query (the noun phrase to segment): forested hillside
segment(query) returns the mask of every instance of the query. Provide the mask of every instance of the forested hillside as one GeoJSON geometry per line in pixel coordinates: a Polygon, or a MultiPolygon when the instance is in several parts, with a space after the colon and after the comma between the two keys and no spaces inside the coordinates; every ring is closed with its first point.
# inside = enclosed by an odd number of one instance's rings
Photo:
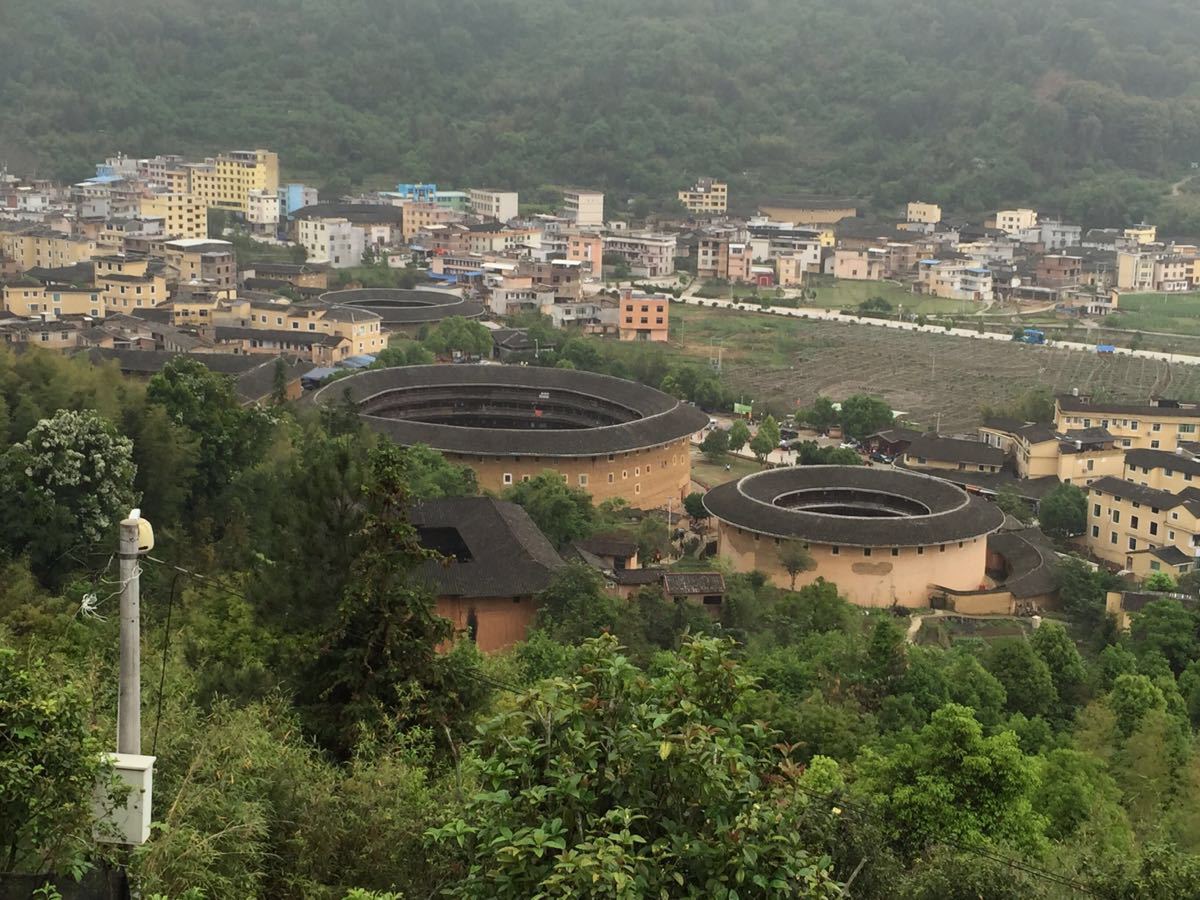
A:
{"type": "Polygon", "coordinates": [[[255,145],[277,149],[287,172],[332,187],[383,185],[396,178],[513,185],[524,190],[579,181],[623,196],[669,197],[691,175],[727,176],[742,203],[773,192],[814,191],[869,196],[880,208],[920,195],[966,211],[1025,199],[1095,224],[1155,212],[1164,188],[1200,156],[1200,6],[1190,0],[850,0],[836,5],[809,0],[214,0],[8,0],[0,11],[0,153],[13,167],[74,178],[107,153],[201,152],[255,145]]]}

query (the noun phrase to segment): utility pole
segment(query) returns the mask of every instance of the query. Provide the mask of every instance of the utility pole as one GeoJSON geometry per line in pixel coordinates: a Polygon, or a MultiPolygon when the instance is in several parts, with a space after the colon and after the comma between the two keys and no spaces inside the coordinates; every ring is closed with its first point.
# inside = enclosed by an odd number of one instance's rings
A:
{"type": "Polygon", "coordinates": [[[139,519],[133,516],[120,522],[119,553],[120,607],[118,725],[117,753],[141,755],[140,649],[140,600],[139,519]]]}

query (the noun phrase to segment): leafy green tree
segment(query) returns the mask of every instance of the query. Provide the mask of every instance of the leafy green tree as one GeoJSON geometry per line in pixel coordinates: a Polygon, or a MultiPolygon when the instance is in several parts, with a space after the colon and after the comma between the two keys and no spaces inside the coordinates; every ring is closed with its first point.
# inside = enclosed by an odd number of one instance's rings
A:
{"type": "Polygon", "coordinates": [[[467,716],[486,693],[473,677],[477,663],[465,652],[438,655],[436,648],[451,637],[451,623],[436,615],[428,588],[412,581],[412,570],[427,557],[406,514],[410,501],[402,450],[387,443],[372,450],[366,494],[369,504],[363,523],[360,548],[338,606],[336,624],[321,640],[298,692],[310,726],[325,745],[344,757],[363,736],[399,724],[451,729],[466,728],[467,716]]]}
{"type": "Polygon", "coordinates": [[[1034,514],[1032,508],[1013,488],[1006,486],[997,491],[996,504],[1002,511],[1016,519],[1023,524],[1028,524],[1034,520],[1034,514]]]}
{"type": "Polygon", "coordinates": [[[0,793],[0,873],[84,872],[88,868],[87,851],[91,842],[93,789],[103,783],[109,809],[125,802],[111,780],[111,766],[103,757],[101,743],[89,727],[89,704],[83,693],[40,661],[23,664],[15,650],[0,645],[0,793]]]}
{"type": "Polygon", "coordinates": [[[1173,577],[1169,573],[1160,571],[1150,573],[1143,582],[1143,586],[1147,591],[1160,592],[1169,592],[1175,589],[1176,583],[1173,577]]]}
{"type": "Polygon", "coordinates": [[[984,657],[985,666],[1005,688],[1009,710],[1032,717],[1046,714],[1055,707],[1058,699],[1051,671],[1046,662],[1036,654],[1030,642],[1023,639],[1006,639],[993,642],[984,657]]]}
{"type": "Polygon", "coordinates": [[[807,550],[802,542],[794,540],[787,540],[780,543],[777,553],[780,564],[788,574],[790,579],[790,589],[794,591],[797,577],[804,572],[814,569],[816,565],[811,553],[807,550]]]}
{"type": "Polygon", "coordinates": [[[475,757],[480,788],[463,814],[431,832],[434,839],[459,853],[462,875],[449,891],[459,897],[600,896],[733,896],[735,891],[766,897],[834,897],[839,889],[829,873],[830,861],[801,842],[798,825],[805,803],[791,786],[796,772],[780,766],[769,731],[751,718],[752,680],[729,656],[727,647],[714,639],[694,638],[649,678],[620,655],[612,637],[587,643],[579,669],[569,677],[553,679],[527,690],[508,712],[484,724],[475,757]]]}
{"type": "Polygon", "coordinates": [[[443,319],[428,335],[423,342],[428,351],[444,356],[456,352],[469,356],[487,357],[491,355],[493,343],[490,332],[481,323],[458,316],[443,319]]]}
{"type": "Polygon", "coordinates": [[[892,408],[881,399],[861,394],[856,394],[846,399],[841,405],[840,418],[844,434],[858,439],[862,439],[875,432],[891,426],[894,418],[892,408]]]}
{"type": "Polygon", "coordinates": [[[71,564],[62,559],[74,549],[88,548],[116,538],[116,526],[134,504],[132,443],[95,412],[63,410],[34,426],[23,442],[13,445],[0,458],[0,535],[12,555],[28,553],[35,570],[44,579],[58,580],[56,570],[71,564]]]}
{"type": "Polygon", "coordinates": [[[704,519],[708,518],[709,514],[703,503],[703,494],[699,492],[692,492],[684,497],[684,509],[688,516],[694,519],[704,519]]]}
{"type": "Polygon", "coordinates": [[[710,463],[719,464],[726,460],[729,450],[729,442],[728,431],[718,428],[714,428],[706,435],[700,445],[701,450],[710,463]]]}
{"type": "Polygon", "coordinates": [[[537,596],[538,610],[536,625],[561,644],[576,644],[613,629],[620,617],[616,599],[605,590],[602,577],[594,569],[582,564],[571,564],[559,571],[548,586],[537,596]]]}
{"type": "Polygon", "coordinates": [[[378,352],[371,368],[385,368],[432,364],[435,360],[434,355],[420,343],[413,341],[405,341],[399,344],[394,343],[378,352]]]}
{"type": "Polygon", "coordinates": [[[749,428],[745,420],[739,417],[735,419],[728,431],[729,443],[729,449],[735,453],[740,450],[749,442],[751,437],[749,428]]]}
{"type": "Polygon", "coordinates": [[[477,495],[479,490],[475,472],[471,468],[450,463],[441,453],[425,445],[418,444],[404,449],[404,464],[408,481],[408,489],[414,501],[477,495]]]}
{"type": "Polygon", "coordinates": [[[1185,608],[1178,600],[1162,599],[1149,603],[1133,617],[1130,627],[1131,647],[1138,656],[1154,652],[1161,653],[1176,674],[1182,672],[1190,662],[1200,656],[1200,641],[1197,637],[1197,614],[1185,608]]]}
{"type": "Polygon", "coordinates": [[[797,422],[805,425],[822,434],[826,433],[840,421],[840,414],[831,399],[819,395],[810,407],[799,411],[796,416],[797,422]]]}
{"type": "Polygon", "coordinates": [[[561,547],[590,533],[596,522],[596,514],[590,495],[580,489],[569,486],[560,474],[552,470],[546,470],[540,474],[510,487],[503,492],[503,498],[522,506],[542,532],[557,546],[561,547]]]}
{"type": "Polygon", "coordinates": [[[947,839],[979,846],[997,842],[1034,850],[1042,847],[1046,822],[1032,807],[1037,778],[1034,761],[1021,752],[1011,731],[987,737],[969,708],[952,703],[934,712],[929,723],[910,739],[902,741],[886,752],[866,749],[855,765],[860,774],[852,791],[877,809],[884,820],[887,838],[902,853],[917,854],[925,847],[947,839]]]}
{"type": "Polygon", "coordinates": [[[1064,482],[1051,490],[1040,502],[1038,512],[1039,523],[1046,533],[1059,538],[1064,538],[1083,533],[1086,528],[1087,498],[1083,491],[1075,485],[1064,482]]]}
{"type": "Polygon", "coordinates": [[[276,405],[280,405],[286,402],[288,385],[287,374],[287,368],[282,358],[278,358],[275,363],[273,374],[273,382],[271,400],[276,405]]]}
{"type": "Polygon", "coordinates": [[[757,432],[750,442],[750,448],[761,463],[772,452],[778,449],[780,441],[780,432],[778,424],[772,416],[767,415],[759,426],[757,432]]]}
{"type": "Polygon", "coordinates": [[[646,516],[638,525],[636,536],[638,546],[639,560],[650,561],[660,558],[669,554],[671,550],[671,535],[665,521],[655,516],[646,516]]]}
{"type": "Polygon", "coordinates": [[[1114,588],[1117,580],[1102,569],[1075,557],[1068,557],[1059,561],[1055,572],[1056,584],[1060,600],[1067,615],[1094,637],[1101,631],[1107,615],[1105,604],[1107,591],[1114,588]]]}
{"type": "Polygon", "coordinates": [[[1062,717],[1069,717],[1085,700],[1087,675],[1082,658],[1063,626],[1057,622],[1044,620],[1031,637],[1030,644],[1034,652],[1048,667],[1058,702],[1057,712],[1062,717]]]}
{"type": "Polygon", "coordinates": [[[1144,715],[1153,710],[1166,710],[1166,702],[1161,690],[1146,675],[1122,674],[1115,679],[1113,686],[1106,699],[1106,703],[1115,715],[1117,725],[1121,732],[1127,735],[1133,733],[1144,715]]]}

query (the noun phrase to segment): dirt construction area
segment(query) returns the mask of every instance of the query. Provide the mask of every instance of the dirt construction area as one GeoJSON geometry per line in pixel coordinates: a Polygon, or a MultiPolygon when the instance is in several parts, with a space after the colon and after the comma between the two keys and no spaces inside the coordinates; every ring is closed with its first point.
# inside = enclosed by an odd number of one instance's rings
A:
{"type": "Polygon", "coordinates": [[[857,392],[878,395],[919,425],[948,432],[971,429],[978,424],[982,406],[1000,406],[1037,387],[1059,394],[1075,389],[1100,399],[1147,399],[1152,393],[1183,400],[1200,400],[1200,367],[1154,360],[886,329],[872,326],[768,316],[758,313],[705,309],[672,304],[672,345],[688,356],[715,360],[719,354],[725,381],[738,395],[781,412],[809,404],[819,394],[838,401],[857,392]]]}

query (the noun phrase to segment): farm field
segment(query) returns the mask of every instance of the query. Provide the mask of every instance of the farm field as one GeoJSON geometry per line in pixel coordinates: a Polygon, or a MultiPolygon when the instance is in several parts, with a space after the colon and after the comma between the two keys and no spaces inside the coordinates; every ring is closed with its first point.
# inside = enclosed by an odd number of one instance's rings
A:
{"type": "MultiPolygon", "coordinates": [[[[805,286],[806,290],[815,290],[817,297],[806,297],[799,302],[801,306],[831,309],[853,308],[869,298],[881,297],[897,308],[902,305],[906,312],[930,315],[969,315],[977,304],[931,297],[911,293],[905,288],[893,283],[877,281],[838,280],[823,278],[805,286]]],[[[775,296],[775,288],[758,289],[747,285],[718,286],[706,284],[696,293],[699,297],[733,299],[753,301],[762,298],[772,300],[775,296]]]]}
{"type": "Polygon", "coordinates": [[[1146,331],[1169,332],[1184,335],[1200,335],[1200,291],[1183,294],[1145,293],[1141,294],[1123,294],[1120,299],[1120,308],[1105,321],[1113,327],[1146,331]]]}
{"type": "Polygon", "coordinates": [[[1099,356],[1091,353],[891,330],[873,326],[788,318],[675,304],[671,306],[673,352],[708,361],[716,346],[722,347],[725,382],[745,400],[755,401],[778,413],[789,412],[823,394],[837,400],[858,392],[877,394],[921,426],[953,432],[971,429],[979,423],[981,406],[1002,406],[1032,389],[1042,388],[1061,393],[1075,388],[1098,397],[1114,399],[1144,399],[1154,392],[1184,400],[1200,400],[1200,368],[1124,356],[1099,356]]]}

